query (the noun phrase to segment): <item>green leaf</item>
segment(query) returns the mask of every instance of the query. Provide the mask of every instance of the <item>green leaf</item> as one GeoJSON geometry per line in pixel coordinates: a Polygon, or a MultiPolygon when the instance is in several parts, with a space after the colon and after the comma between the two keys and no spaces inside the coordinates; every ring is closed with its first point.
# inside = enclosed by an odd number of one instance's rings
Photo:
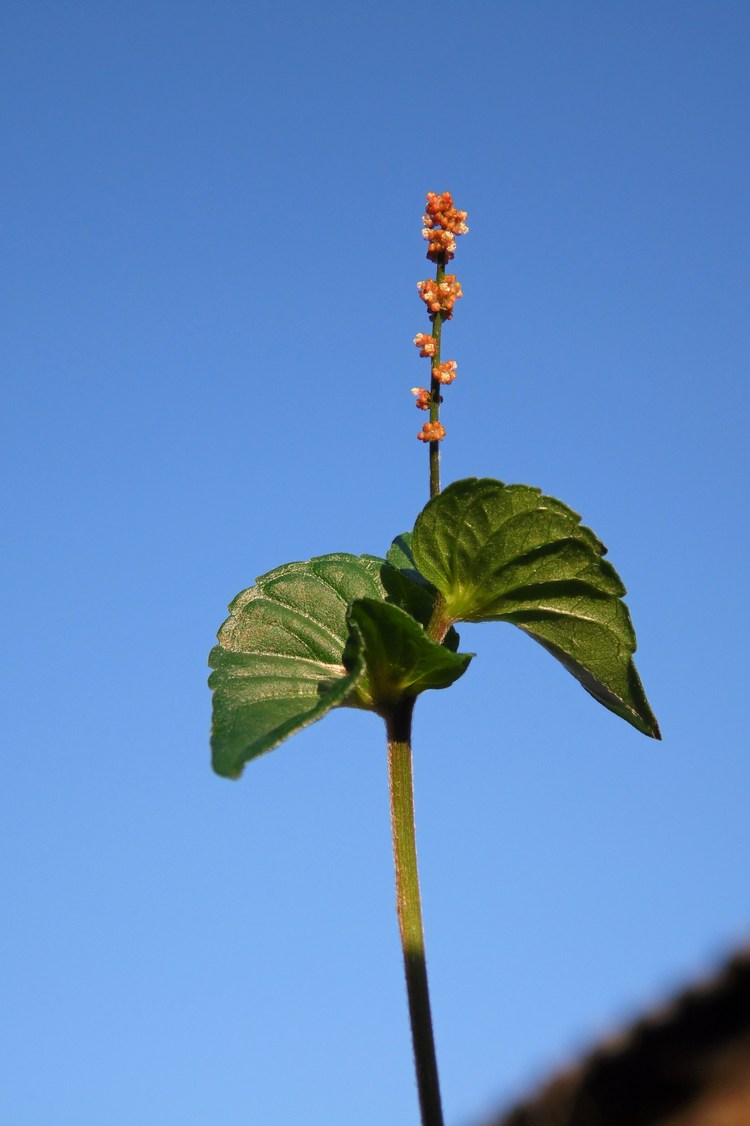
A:
{"type": "Polygon", "coordinates": [[[214,693],[212,740],[213,767],[220,775],[239,778],[245,763],[278,745],[285,738],[318,719],[344,700],[364,673],[362,658],[345,668],[341,659],[349,632],[346,616],[348,605],[357,597],[383,597],[379,574],[384,562],[373,557],[336,554],[282,566],[258,578],[255,586],[239,594],[229,606],[230,616],[219,629],[218,640],[208,659],[213,672],[208,682],[214,693]]]}
{"type": "Polygon", "coordinates": [[[488,478],[458,481],[430,501],[417,519],[411,544],[414,562],[424,578],[441,592],[446,621],[508,621],[522,629],[555,656],[599,702],[651,737],[660,738],[659,727],[648,703],[632,659],[637,645],[628,610],[621,598],[626,590],[615,570],[603,557],[606,548],[569,507],[529,486],[509,485],[488,478]]]}
{"type": "MultiPolygon", "coordinates": [[[[426,628],[431,618],[437,594],[436,588],[426,580],[416,567],[411,550],[412,533],[407,531],[394,540],[387,554],[388,566],[383,569],[381,575],[387,594],[387,600],[405,610],[426,628]]],[[[452,626],[441,643],[452,652],[456,652],[460,643],[459,634],[452,626]]]]}
{"type": "MultiPolygon", "coordinates": [[[[208,661],[213,671],[208,683],[214,693],[212,740],[213,768],[221,775],[237,779],[247,762],[280,744],[284,739],[341,705],[374,709],[361,646],[347,646],[352,628],[346,612],[358,598],[390,603],[414,618],[417,631],[430,619],[435,596],[378,557],[334,554],[285,565],[257,578],[256,585],[235,597],[208,661]]],[[[454,632],[445,642],[456,648],[459,636],[454,632]]],[[[361,626],[362,635],[371,627],[361,626]]],[[[401,630],[396,633],[401,647],[401,630]]]]}
{"type": "Polygon", "coordinates": [[[412,581],[424,587],[435,594],[435,587],[425,579],[418,569],[414,560],[412,545],[413,534],[407,531],[394,539],[388,552],[386,558],[389,563],[412,581]]]}
{"type": "Polygon", "coordinates": [[[402,698],[415,696],[428,689],[441,689],[449,686],[464,673],[472,658],[472,654],[457,654],[430,639],[420,624],[399,607],[369,598],[353,601],[349,614],[355,638],[353,659],[349,648],[343,660],[354,668],[363,653],[366,673],[360,684],[360,696],[366,692],[369,706],[381,714],[387,714],[402,698]]]}

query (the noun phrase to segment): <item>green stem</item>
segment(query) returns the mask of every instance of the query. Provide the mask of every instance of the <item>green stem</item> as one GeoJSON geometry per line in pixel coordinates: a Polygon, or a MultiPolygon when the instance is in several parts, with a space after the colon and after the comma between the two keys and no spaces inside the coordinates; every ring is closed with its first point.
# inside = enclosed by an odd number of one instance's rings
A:
{"type": "Polygon", "coordinates": [[[422,1126],[443,1126],[443,1120],[428,987],[416,850],[411,743],[411,724],[414,700],[406,699],[387,718],[390,796],[397,907],[403,954],[422,1126]]]}
{"type": "MultiPolygon", "coordinates": [[[[441,332],[443,320],[443,314],[439,312],[434,315],[432,333],[436,343],[436,350],[431,362],[431,377],[430,422],[439,422],[441,384],[432,373],[440,363],[441,353],[441,332]]],[[[440,493],[440,440],[429,442],[430,498],[440,493]]],[[[439,285],[445,278],[444,261],[438,260],[436,274],[436,281],[439,285]]]]}

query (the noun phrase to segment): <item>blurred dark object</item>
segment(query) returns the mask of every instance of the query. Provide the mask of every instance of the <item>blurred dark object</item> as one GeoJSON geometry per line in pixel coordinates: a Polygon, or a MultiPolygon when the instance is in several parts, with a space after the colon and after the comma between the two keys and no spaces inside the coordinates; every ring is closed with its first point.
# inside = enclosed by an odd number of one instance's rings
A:
{"type": "Polygon", "coordinates": [[[735,956],[720,975],[682,994],[674,1003],[646,1017],[614,1040],[597,1047],[585,1060],[551,1080],[539,1093],[486,1126],[750,1126],[750,948],[735,956]]]}

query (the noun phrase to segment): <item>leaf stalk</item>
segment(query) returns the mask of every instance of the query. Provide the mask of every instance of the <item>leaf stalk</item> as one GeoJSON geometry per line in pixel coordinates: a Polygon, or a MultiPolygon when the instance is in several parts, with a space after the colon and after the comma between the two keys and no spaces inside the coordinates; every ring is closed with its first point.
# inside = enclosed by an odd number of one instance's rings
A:
{"type": "Polygon", "coordinates": [[[442,593],[438,592],[436,596],[431,616],[426,628],[426,632],[429,638],[439,644],[442,644],[449,630],[454,623],[453,619],[446,614],[446,604],[442,593]]]}

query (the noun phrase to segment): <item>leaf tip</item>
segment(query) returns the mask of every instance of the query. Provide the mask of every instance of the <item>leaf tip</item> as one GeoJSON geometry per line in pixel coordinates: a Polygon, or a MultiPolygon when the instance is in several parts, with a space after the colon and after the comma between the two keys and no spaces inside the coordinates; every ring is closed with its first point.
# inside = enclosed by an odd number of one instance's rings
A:
{"type": "Polygon", "coordinates": [[[212,757],[211,766],[214,773],[219,777],[232,781],[236,781],[240,779],[244,772],[244,763],[239,766],[232,765],[232,766],[222,763],[218,755],[214,754],[212,757]]]}

